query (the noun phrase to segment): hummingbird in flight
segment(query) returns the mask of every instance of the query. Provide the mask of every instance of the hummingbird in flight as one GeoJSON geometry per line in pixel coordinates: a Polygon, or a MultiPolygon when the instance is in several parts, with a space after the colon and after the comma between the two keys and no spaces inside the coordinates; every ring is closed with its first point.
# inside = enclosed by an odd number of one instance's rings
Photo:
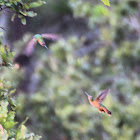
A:
{"type": "Polygon", "coordinates": [[[55,40],[53,41],[60,39],[60,36],[53,34],[49,34],[46,33],[42,34],[38,34],[34,35],[33,40],[33,42],[37,41],[40,45],[45,47],[47,50],[48,48],[45,43],[43,39],[43,38],[48,39],[55,40]]]}
{"type": "Polygon", "coordinates": [[[109,111],[102,103],[101,105],[102,102],[106,97],[109,92],[109,89],[105,90],[104,89],[94,101],[93,97],[86,92],[85,93],[88,97],[88,99],[91,105],[95,107],[96,109],[97,107],[100,113],[105,113],[109,116],[111,117],[112,114],[111,111],[109,111]]]}
{"type": "Polygon", "coordinates": [[[37,34],[32,38],[37,40],[36,41],[40,44],[40,45],[45,47],[47,50],[48,48],[45,43],[42,36],[43,35],[37,34]]]}
{"type": "Polygon", "coordinates": [[[38,34],[34,35],[32,39],[30,40],[26,46],[26,47],[23,53],[16,56],[14,60],[15,66],[17,68],[21,66],[27,66],[25,65],[29,64],[29,62],[30,58],[35,50],[35,47],[38,41],[39,44],[47,49],[48,49],[44,41],[44,39],[50,40],[52,41],[56,41],[62,38],[61,37],[61,36],[56,34],[46,33],[43,34],[38,34]]]}
{"type": "Polygon", "coordinates": [[[61,37],[59,35],[53,34],[46,33],[42,34],[38,34],[34,35],[32,39],[31,39],[27,45],[26,49],[25,50],[25,54],[29,56],[34,52],[36,43],[38,42],[39,44],[47,49],[48,49],[48,48],[45,43],[44,39],[53,40],[51,41],[56,41],[60,39],[61,37]]]}

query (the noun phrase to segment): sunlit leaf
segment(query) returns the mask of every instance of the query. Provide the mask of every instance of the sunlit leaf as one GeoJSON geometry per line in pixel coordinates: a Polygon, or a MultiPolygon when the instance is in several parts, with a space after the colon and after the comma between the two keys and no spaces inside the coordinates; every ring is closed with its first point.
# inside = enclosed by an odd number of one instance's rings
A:
{"type": "Polygon", "coordinates": [[[37,14],[36,13],[32,11],[28,11],[26,14],[27,16],[32,17],[36,16],[37,14]]]}
{"type": "Polygon", "coordinates": [[[17,13],[14,13],[11,18],[11,21],[14,21],[16,14],[17,13]]]}
{"type": "Polygon", "coordinates": [[[109,0],[101,0],[105,5],[110,6],[110,4],[109,0]]]}
{"type": "Polygon", "coordinates": [[[15,124],[15,122],[11,121],[8,122],[8,121],[4,123],[4,127],[5,129],[9,129],[13,127],[15,124]]]}
{"type": "Polygon", "coordinates": [[[38,7],[42,5],[42,2],[33,2],[29,4],[29,7],[32,8],[38,7]]]}
{"type": "Polygon", "coordinates": [[[22,17],[21,22],[23,25],[26,25],[26,20],[27,19],[23,18],[22,17]]]}

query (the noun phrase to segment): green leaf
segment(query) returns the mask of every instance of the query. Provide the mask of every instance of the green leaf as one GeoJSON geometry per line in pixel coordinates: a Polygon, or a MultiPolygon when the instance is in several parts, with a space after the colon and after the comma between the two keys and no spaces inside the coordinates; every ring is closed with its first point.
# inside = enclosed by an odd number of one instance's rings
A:
{"type": "Polygon", "coordinates": [[[20,11],[19,10],[17,5],[13,4],[14,5],[10,8],[16,12],[20,11]]]}
{"type": "Polygon", "coordinates": [[[15,112],[13,111],[9,111],[7,118],[7,121],[13,121],[15,117],[15,112]]]}
{"type": "Polygon", "coordinates": [[[16,89],[14,89],[10,91],[8,96],[11,96],[14,92],[15,94],[16,89]]]}
{"type": "Polygon", "coordinates": [[[42,2],[33,2],[29,4],[29,7],[32,8],[38,7],[42,5],[42,2]]]}
{"type": "Polygon", "coordinates": [[[15,122],[11,121],[7,122],[4,123],[4,128],[7,129],[8,129],[12,128],[15,124],[15,122]]]}
{"type": "Polygon", "coordinates": [[[25,3],[22,5],[27,9],[29,9],[29,6],[25,3]]]}
{"type": "Polygon", "coordinates": [[[26,119],[19,125],[21,126],[25,124],[29,118],[30,117],[26,117],[26,119]]]}
{"type": "Polygon", "coordinates": [[[110,6],[109,0],[101,0],[105,5],[110,6]]]}
{"type": "Polygon", "coordinates": [[[18,130],[16,135],[16,139],[25,139],[25,136],[27,132],[27,128],[23,125],[21,125],[19,130],[18,130]]]}
{"type": "Polygon", "coordinates": [[[32,11],[30,11],[26,13],[28,15],[26,16],[33,17],[37,15],[37,14],[32,11]]]}
{"type": "Polygon", "coordinates": [[[12,4],[13,3],[6,3],[6,6],[10,7],[12,4]]]}
{"type": "Polygon", "coordinates": [[[10,97],[9,102],[12,106],[16,107],[16,102],[12,97],[11,99],[10,97]]]}
{"type": "Polygon", "coordinates": [[[20,14],[18,14],[19,19],[20,18],[23,18],[24,16],[20,14]]]}
{"type": "Polygon", "coordinates": [[[26,25],[26,20],[27,19],[23,18],[22,17],[21,22],[23,25],[26,25]]]}
{"type": "Polygon", "coordinates": [[[24,10],[24,12],[20,10],[21,11],[19,11],[22,15],[27,16],[26,12],[24,10]]]}
{"type": "Polygon", "coordinates": [[[14,13],[11,18],[11,21],[14,21],[16,14],[17,13],[14,13]]]}
{"type": "Polygon", "coordinates": [[[0,52],[2,55],[5,51],[4,47],[0,47],[0,52]]]}

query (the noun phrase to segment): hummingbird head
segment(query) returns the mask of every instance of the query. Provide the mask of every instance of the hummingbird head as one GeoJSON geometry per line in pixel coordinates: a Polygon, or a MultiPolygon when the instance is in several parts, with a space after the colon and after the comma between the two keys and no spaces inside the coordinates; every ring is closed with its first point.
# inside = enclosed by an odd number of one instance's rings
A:
{"type": "Polygon", "coordinates": [[[41,37],[41,35],[40,34],[36,34],[35,36],[34,34],[34,38],[37,39],[41,37]]]}
{"type": "Polygon", "coordinates": [[[88,97],[89,100],[94,101],[93,97],[86,92],[85,93],[88,97]]]}

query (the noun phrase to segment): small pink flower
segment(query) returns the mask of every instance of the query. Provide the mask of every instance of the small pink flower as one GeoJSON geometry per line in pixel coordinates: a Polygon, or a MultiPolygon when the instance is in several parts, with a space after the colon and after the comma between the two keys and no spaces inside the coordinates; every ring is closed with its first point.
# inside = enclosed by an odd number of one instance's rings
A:
{"type": "Polygon", "coordinates": [[[4,133],[2,125],[0,123],[0,132],[3,136],[4,133]]]}
{"type": "Polygon", "coordinates": [[[2,88],[3,87],[3,83],[0,83],[0,87],[2,88]]]}
{"type": "Polygon", "coordinates": [[[15,69],[19,69],[20,68],[19,64],[15,63],[17,64],[14,65],[15,69]]]}

